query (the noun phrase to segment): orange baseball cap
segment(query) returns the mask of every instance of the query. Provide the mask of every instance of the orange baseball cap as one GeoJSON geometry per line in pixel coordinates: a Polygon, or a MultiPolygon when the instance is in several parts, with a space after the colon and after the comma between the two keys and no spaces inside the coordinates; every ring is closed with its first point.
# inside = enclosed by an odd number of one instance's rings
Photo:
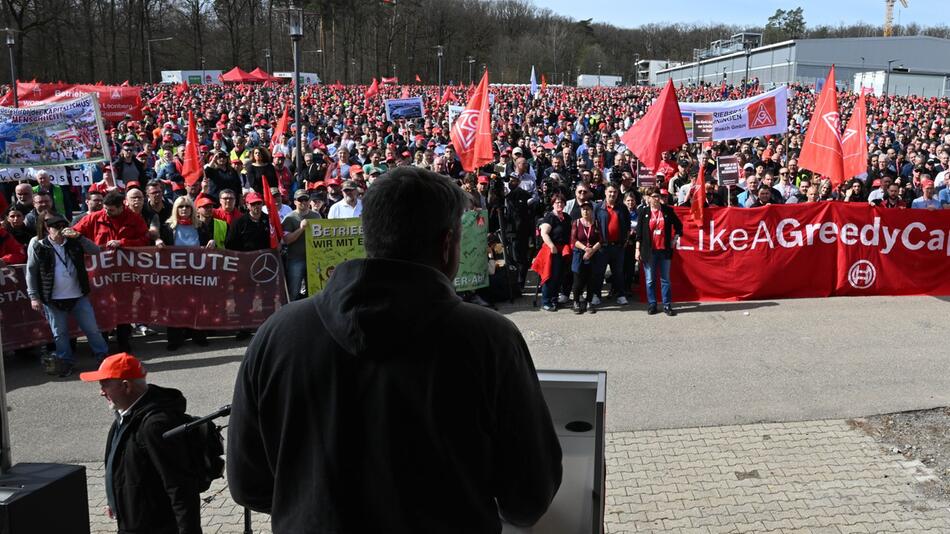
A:
{"type": "Polygon", "coordinates": [[[125,380],[145,378],[146,372],[141,363],[135,356],[124,352],[112,355],[104,359],[97,371],[80,373],[80,380],[90,382],[110,379],[121,379],[125,380]]]}

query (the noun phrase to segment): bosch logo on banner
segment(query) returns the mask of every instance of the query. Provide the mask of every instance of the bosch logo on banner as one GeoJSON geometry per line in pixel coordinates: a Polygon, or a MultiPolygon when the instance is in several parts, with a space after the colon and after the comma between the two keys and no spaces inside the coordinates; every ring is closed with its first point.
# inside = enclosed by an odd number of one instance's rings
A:
{"type": "Polygon", "coordinates": [[[776,114],[776,105],[774,97],[770,97],[750,104],[748,110],[749,129],[753,129],[771,127],[777,125],[776,114]]]}
{"type": "Polygon", "coordinates": [[[876,268],[868,260],[859,260],[852,265],[848,272],[848,280],[851,286],[857,289],[866,289],[872,286],[876,279],[876,268]]]}

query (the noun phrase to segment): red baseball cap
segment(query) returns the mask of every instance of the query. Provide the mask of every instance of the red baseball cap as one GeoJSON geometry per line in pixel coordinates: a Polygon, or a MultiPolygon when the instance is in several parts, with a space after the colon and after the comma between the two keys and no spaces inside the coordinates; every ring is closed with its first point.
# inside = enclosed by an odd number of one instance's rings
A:
{"type": "Polygon", "coordinates": [[[197,209],[207,205],[214,205],[214,202],[211,198],[207,197],[202,197],[198,198],[195,204],[197,209]]]}
{"type": "Polygon", "coordinates": [[[244,198],[245,203],[249,205],[254,203],[263,202],[262,196],[253,191],[246,194],[244,198]]]}
{"type": "Polygon", "coordinates": [[[97,371],[80,373],[80,380],[90,382],[111,379],[121,379],[125,380],[145,378],[146,373],[140,361],[133,355],[124,352],[112,355],[104,359],[97,371]]]}

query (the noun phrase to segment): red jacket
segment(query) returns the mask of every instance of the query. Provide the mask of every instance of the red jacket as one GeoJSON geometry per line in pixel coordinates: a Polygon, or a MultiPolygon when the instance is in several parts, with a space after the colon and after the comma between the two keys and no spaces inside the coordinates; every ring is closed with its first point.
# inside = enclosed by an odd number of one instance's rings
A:
{"type": "Polygon", "coordinates": [[[15,238],[2,227],[0,227],[0,260],[10,265],[26,263],[27,259],[24,246],[19,243],[15,238]]]}
{"type": "Polygon", "coordinates": [[[121,247],[132,247],[147,246],[151,244],[148,234],[148,229],[143,217],[123,207],[123,212],[116,217],[109,217],[105,209],[91,213],[82,218],[74,227],[75,230],[100,246],[105,246],[109,241],[118,240],[121,247]]]}

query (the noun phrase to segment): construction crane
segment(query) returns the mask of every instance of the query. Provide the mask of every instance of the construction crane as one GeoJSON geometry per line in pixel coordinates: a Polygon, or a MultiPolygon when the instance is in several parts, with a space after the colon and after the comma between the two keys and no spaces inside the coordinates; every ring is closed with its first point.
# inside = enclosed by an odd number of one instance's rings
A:
{"type": "MultiPolygon", "coordinates": [[[[886,7],[883,36],[888,37],[893,36],[893,13],[896,0],[885,0],[886,7]]],[[[908,6],[908,0],[899,0],[902,6],[906,9],[908,6]]]]}

